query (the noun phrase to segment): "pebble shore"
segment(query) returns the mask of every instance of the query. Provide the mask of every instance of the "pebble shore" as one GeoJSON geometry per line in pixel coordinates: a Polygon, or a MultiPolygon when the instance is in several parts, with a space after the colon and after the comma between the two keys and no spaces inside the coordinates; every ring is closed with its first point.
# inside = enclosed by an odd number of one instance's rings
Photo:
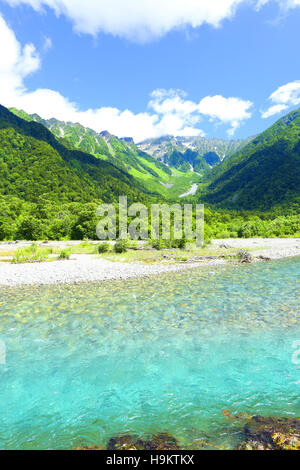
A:
{"type": "MultiPolygon", "coordinates": [[[[25,264],[13,264],[0,262],[0,287],[31,285],[65,284],[70,283],[91,282],[124,279],[157,275],[164,273],[181,271],[206,266],[227,264],[227,260],[223,258],[206,260],[201,262],[189,262],[174,264],[150,264],[114,262],[91,255],[73,255],[70,260],[25,264]]],[[[300,239],[230,239],[226,240],[217,240],[213,241],[213,246],[224,246],[229,249],[234,248],[239,249],[251,249],[252,256],[257,259],[275,259],[300,256],[300,239]]],[[[62,246],[67,242],[54,242],[56,247],[58,243],[62,246]]],[[[1,250],[7,249],[6,245],[1,244],[1,250]]]]}
{"type": "MultiPolygon", "coordinates": [[[[198,267],[204,263],[191,263],[168,265],[145,265],[134,263],[113,262],[95,257],[91,255],[74,255],[71,260],[39,263],[21,264],[16,264],[0,263],[0,286],[44,285],[51,284],[60,284],[101,281],[123,279],[156,275],[167,272],[174,272],[198,267]]],[[[224,264],[225,260],[214,260],[208,264],[224,264]]]]}

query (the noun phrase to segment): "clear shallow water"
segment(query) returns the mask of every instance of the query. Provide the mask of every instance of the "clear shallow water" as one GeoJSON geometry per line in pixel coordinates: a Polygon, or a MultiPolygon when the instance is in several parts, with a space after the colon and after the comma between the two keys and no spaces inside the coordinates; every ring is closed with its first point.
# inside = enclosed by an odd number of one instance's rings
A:
{"type": "Polygon", "coordinates": [[[300,366],[292,363],[293,343],[300,339],[299,276],[300,258],[291,260],[243,266],[213,267],[152,278],[109,283],[36,288],[0,289],[0,340],[5,342],[7,350],[6,365],[0,365],[0,449],[70,448],[80,445],[105,444],[110,437],[125,432],[134,432],[144,435],[168,430],[186,447],[196,448],[197,440],[204,439],[229,447],[234,447],[240,438],[240,427],[223,418],[222,410],[268,415],[300,416],[300,366]]]}

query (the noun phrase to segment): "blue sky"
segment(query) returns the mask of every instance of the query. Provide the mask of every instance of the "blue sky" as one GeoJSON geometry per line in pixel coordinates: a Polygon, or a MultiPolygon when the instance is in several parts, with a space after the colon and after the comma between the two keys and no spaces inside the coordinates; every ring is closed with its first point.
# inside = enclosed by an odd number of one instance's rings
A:
{"type": "Polygon", "coordinates": [[[188,135],[203,135],[222,138],[243,138],[260,132],[290,110],[300,105],[299,45],[300,41],[300,0],[180,0],[84,0],[0,0],[0,102],[6,106],[16,106],[31,113],[36,112],[46,118],[52,117],[79,122],[98,131],[106,129],[119,136],[133,136],[136,141],[165,134],[188,135]]]}

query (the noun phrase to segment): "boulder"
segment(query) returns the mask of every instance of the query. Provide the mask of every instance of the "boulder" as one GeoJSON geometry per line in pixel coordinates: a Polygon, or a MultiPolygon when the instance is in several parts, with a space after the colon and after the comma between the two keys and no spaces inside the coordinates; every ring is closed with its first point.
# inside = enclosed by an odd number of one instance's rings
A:
{"type": "Polygon", "coordinates": [[[253,260],[253,258],[251,254],[245,251],[239,251],[239,253],[238,254],[240,263],[251,263],[253,260]]]}
{"type": "Polygon", "coordinates": [[[274,417],[252,416],[247,422],[244,427],[244,432],[247,438],[246,441],[238,446],[236,450],[300,450],[300,418],[286,418],[274,417]]]}

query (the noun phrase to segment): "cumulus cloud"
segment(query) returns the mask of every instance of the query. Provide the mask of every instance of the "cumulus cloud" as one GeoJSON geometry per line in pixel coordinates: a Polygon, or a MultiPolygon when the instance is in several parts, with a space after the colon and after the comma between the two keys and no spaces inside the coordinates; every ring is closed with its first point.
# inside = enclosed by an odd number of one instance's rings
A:
{"type": "Polygon", "coordinates": [[[152,94],[152,98],[148,105],[157,113],[162,114],[170,119],[175,116],[185,123],[186,128],[199,123],[203,117],[208,117],[210,121],[220,124],[226,124],[231,126],[227,132],[229,136],[233,135],[242,122],[251,117],[251,108],[254,106],[252,102],[233,97],[226,98],[220,95],[204,97],[199,103],[187,100],[184,92],[180,90],[155,90],[152,94]]]}
{"type": "Polygon", "coordinates": [[[215,96],[209,96],[202,99],[199,104],[198,108],[200,113],[207,116],[212,120],[226,124],[230,124],[231,128],[227,132],[229,136],[233,136],[236,130],[244,121],[252,116],[251,109],[253,106],[253,102],[234,97],[225,98],[219,94],[215,96]]]}
{"type": "Polygon", "coordinates": [[[293,106],[298,106],[300,103],[300,80],[288,83],[280,87],[270,95],[269,99],[273,104],[265,111],[261,111],[262,118],[267,118],[271,116],[275,115],[283,111],[284,111],[293,106]]]}
{"type": "Polygon", "coordinates": [[[64,15],[72,22],[76,31],[96,35],[99,31],[136,41],[147,41],[164,35],[175,28],[198,27],[205,23],[217,27],[226,19],[233,16],[238,6],[249,0],[127,0],[80,0],[3,0],[12,6],[26,4],[38,11],[43,11],[44,7],[48,7],[54,10],[57,15],[64,15]]]}
{"type": "Polygon", "coordinates": [[[169,90],[159,89],[152,92],[149,102],[147,111],[136,114],[129,110],[121,110],[111,107],[104,107],[96,109],[81,110],[77,103],[72,102],[57,91],[44,88],[40,88],[30,92],[26,87],[24,81],[27,76],[40,68],[41,64],[39,55],[33,44],[27,44],[22,48],[14,33],[0,15],[0,41],[7,46],[0,49],[0,103],[9,107],[13,106],[24,110],[30,114],[35,113],[46,119],[54,117],[64,121],[78,122],[99,132],[106,130],[120,137],[125,136],[131,136],[137,141],[152,137],[156,137],[167,134],[182,136],[195,135],[205,135],[199,126],[204,117],[208,117],[211,121],[231,126],[228,133],[232,135],[242,122],[250,117],[251,102],[232,97],[226,98],[219,95],[204,98],[199,102],[190,101],[182,90],[169,90]]]}
{"type": "Polygon", "coordinates": [[[266,111],[262,112],[261,113],[262,118],[267,118],[277,114],[287,109],[288,107],[287,105],[279,104],[278,105],[274,105],[268,108],[266,111]]]}
{"type": "Polygon", "coordinates": [[[43,13],[47,7],[53,10],[57,16],[63,15],[71,21],[74,27],[75,31],[95,36],[100,32],[140,42],[146,42],[163,36],[174,29],[197,28],[204,24],[208,24],[214,27],[219,27],[224,20],[232,18],[240,4],[253,5],[256,10],[260,10],[265,5],[272,2],[277,3],[283,12],[300,6],[300,0],[164,0],[84,0],[27,0],[1,0],[14,7],[23,4],[30,6],[35,10],[43,13]]]}

